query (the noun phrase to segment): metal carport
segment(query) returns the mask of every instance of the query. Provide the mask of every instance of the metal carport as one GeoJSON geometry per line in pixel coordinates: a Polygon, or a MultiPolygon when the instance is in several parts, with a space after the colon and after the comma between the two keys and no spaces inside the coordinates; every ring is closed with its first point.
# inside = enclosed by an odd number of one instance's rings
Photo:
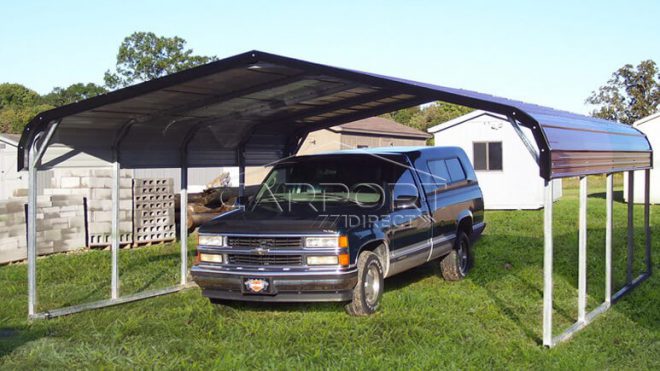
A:
{"type": "MultiPolygon", "coordinates": [[[[191,167],[239,166],[241,190],[244,185],[244,167],[263,165],[295,153],[308,132],[432,101],[439,100],[506,115],[539,164],[540,174],[546,181],[547,192],[545,213],[544,298],[544,345],[552,346],[589,322],[594,314],[585,314],[586,298],[586,175],[608,174],[608,212],[612,203],[612,173],[646,169],[647,180],[645,212],[647,272],[634,281],[632,277],[632,204],[629,205],[628,284],[614,298],[618,297],[651,274],[648,187],[648,171],[652,163],[652,150],[645,136],[630,126],[476,92],[439,86],[318,64],[256,51],[252,51],[41,113],[26,126],[19,145],[18,170],[29,170],[30,188],[28,206],[28,276],[29,298],[28,313],[30,318],[50,317],[176,291],[187,286],[186,213],[181,213],[181,284],[173,288],[123,297],[119,296],[118,252],[119,168],[181,168],[181,210],[186,210],[187,169],[191,167]],[[36,175],[38,170],[80,165],[112,166],[114,170],[113,205],[112,287],[110,300],[36,313],[36,175]],[[581,176],[578,322],[569,332],[552,339],[552,178],[581,176]],[[48,149],[57,143],[73,148],[66,156],[48,149]],[[520,126],[530,128],[539,151],[522,134],[520,126]]],[[[611,211],[608,216],[607,275],[611,270],[611,211]]],[[[609,277],[605,303],[598,309],[598,313],[609,307],[612,297],[609,277]]]]}

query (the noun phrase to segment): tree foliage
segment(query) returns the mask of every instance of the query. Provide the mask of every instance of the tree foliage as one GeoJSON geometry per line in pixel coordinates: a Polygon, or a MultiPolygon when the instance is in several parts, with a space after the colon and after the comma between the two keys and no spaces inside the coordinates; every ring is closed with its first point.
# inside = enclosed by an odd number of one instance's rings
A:
{"type": "Polygon", "coordinates": [[[66,88],[56,87],[48,94],[43,97],[44,103],[54,106],[60,106],[72,103],[106,93],[107,89],[102,86],[97,85],[93,83],[75,83],[66,88]]]}
{"type": "Polygon", "coordinates": [[[439,101],[423,107],[418,106],[412,107],[386,114],[384,117],[389,118],[405,125],[424,131],[433,126],[450,120],[463,115],[472,111],[473,109],[467,107],[439,101]]]}
{"type": "Polygon", "coordinates": [[[631,64],[627,64],[616,71],[607,83],[594,92],[586,99],[586,103],[598,106],[591,114],[596,117],[622,122],[627,124],[631,124],[640,119],[656,112],[660,109],[660,74],[655,62],[651,60],[645,60],[635,67],[631,64]]]}
{"type": "Polygon", "coordinates": [[[192,49],[186,49],[186,40],[176,36],[171,38],[160,36],[150,32],[136,32],[124,39],[118,50],[115,72],[107,71],[104,78],[107,88],[114,89],[153,79],[201,65],[217,59],[215,56],[202,56],[194,55],[192,49]]]}
{"type": "Polygon", "coordinates": [[[40,112],[53,108],[52,106],[43,103],[42,99],[38,93],[19,84],[4,83],[0,85],[0,132],[11,133],[21,133],[25,124],[40,112]]]}

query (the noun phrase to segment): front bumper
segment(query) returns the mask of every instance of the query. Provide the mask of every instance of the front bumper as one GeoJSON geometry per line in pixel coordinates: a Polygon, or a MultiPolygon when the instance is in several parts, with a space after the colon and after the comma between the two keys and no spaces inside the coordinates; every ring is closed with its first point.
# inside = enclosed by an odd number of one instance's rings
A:
{"type": "Polygon", "coordinates": [[[357,269],[330,271],[321,271],[249,270],[228,269],[210,264],[200,264],[193,267],[191,271],[194,280],[202,289],[202,294],[208,298],[244,301],[275,302],[313,302],[336,301],[348,301],[352,299],[353,289],[357,283],[357,269]],[[267,279],[270,284],[268,292],[260,294],[247,293],[244,288],[245,279],[267,279]]]}

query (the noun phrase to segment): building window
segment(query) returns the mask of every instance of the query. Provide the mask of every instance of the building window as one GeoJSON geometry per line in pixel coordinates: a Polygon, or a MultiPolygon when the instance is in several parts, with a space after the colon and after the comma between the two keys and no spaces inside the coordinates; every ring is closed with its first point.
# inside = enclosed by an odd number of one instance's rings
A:
{"type": "Polygon", "coordinates": [[[473,155],[474,169],[484,171],[500,171],[503,169],[502,142],[473,142],[473,155]]]}
{"type": "Polygon", "coordinates": [[[357,145],[357,148],[360,149],[368,148],[368,145],[357,145]]]}

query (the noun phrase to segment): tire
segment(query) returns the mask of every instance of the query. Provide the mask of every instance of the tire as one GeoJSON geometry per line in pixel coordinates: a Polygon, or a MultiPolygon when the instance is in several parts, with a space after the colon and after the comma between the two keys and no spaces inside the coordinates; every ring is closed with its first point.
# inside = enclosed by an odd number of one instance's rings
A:
{"type": "Polygon", "coordinates": [[[380,304],[383,292],[384,282],[384,271],[381,261],[375,253],[368,251],[361,253],[358,259],[358,282],[353,291],[353,300],[345,306],[347,313],[353,316],[367,316],[376,312],[380,304]]]}
{"type": "Polygon", "coordinates": [[[440,268],[442,276],[446,281],[458,281],[463,279],[468,273],[473,264],[473,257],[471,249],[471,242],[467,234],[461,231],[458,235],[454,245],[454,249],[447,255],[440,260],[440,268]]]}

